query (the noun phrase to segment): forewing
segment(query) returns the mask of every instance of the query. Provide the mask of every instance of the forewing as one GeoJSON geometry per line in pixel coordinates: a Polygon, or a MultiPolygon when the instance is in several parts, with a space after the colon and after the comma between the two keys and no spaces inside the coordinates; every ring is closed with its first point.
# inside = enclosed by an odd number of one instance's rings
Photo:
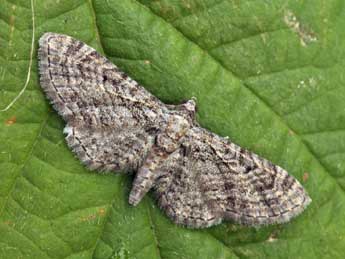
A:
{"type": "Polygon", "coordinates": [[[39,64],[41,85],[54,107],[67,123],[65,131],[68,134],[66,138],[69,145],[81,160],[92,169],[111,170],[135,170],[152,144],[153,138],[149,132],[154,128],[158,127],[157,123],[162,113],[163,104],[156,98],[122,72],[113,64],[89,46],[69,36],[52,33],[45,33],[39,41],[39,64]]]}
{"type": "Polygon", "coordinates": [[[163,170],[164,172],[156,184],[155,191],[160,206],[170,217],[174,222],[195,228],[207,227],[219,223],[224,219],[230,219],[239,224],[252,225],[258,225],[280,223],[286,222],[303,211],[311,200],[299,182],[283,169],[256,155],[204,129],[196,127],[192,129],[186,138],[182,148],[173,154],[163,170]]]}

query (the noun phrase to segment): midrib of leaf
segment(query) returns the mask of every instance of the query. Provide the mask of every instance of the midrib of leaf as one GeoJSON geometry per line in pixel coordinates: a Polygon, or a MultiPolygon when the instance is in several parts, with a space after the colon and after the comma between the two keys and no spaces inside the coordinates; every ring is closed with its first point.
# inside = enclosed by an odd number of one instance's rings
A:
{"type": "Polygon", "coordinates": [[[151,226],[152,233],[154,238],[155,245],[159,258],[163,258],[161,256],[160,249],[158,243],[158,238],[157,234],[155,230],[156,227],[153,221],[153,218],[151,214],[151,210],[149,204],[146,202],[145,204],[147,213],[148,215],[149,222],[151,226]]]}
{"type": "MultiPolygon", "coordinates": [[[[158,257],[162,259],[159,244],[159,238],[155,230],[156,227],[153,218],[151,214],[151,210],[148,204],[146,203],[145,205],[147,209],[146,210],[151,227],[150,229],[152,233],[158,257]]],[[[97,18],[96,13],[93,6],[93,0],[88,0],[89,7],[91,11],[93,18],[93,24],[95,29],[96,37],[99,46],[102,53],[105,54],[103,45],[99,34],[99,30],[97,24],[97,18]]],[[[105,229],[106,223],[110,215],[110,208],[108,208],[107,214],[102,225],[101,229],[100,234],[95,241],[95,244],[93,250],[93,254],[97,246],[97,244],[102,235],[103,230],[105,229]]],[[[229,250],[230,253],[235,255],[237,256],[234,250],[233,250],[222,241],[213,236],[213,235],[209,234],[209,236],[221,244],[225,249],[229,250]]],[[[112,203],[112,201],[111,200],[110,207],[112,203]]]]}
{"type": "MultiPolygon", "coordinates": [[[[89,7],[92,14],[93,25],[95,30],[96,38],[98,44],[100,49],[101,53],[104,54],[104,48],[99,34],[99,30],[97,24],[97,20],[96,15],[93,4],[93,0],[87,0],[88,4],[89,7]]],[[[144,204],[147,208],[147,212],[149,220],[151,227],[150,229],[152,233],[155,244],[157,255],[161,258],[160,248],[159,248],[157,235],[155,231],[156,225],[155,227],[149,206],[150,205],[144,204]]],[[[104,230],[106,226],[106,223],[109,218],[111,212],[111,206],[113,201],[112,199],[110,203],[108,206],[107,213],[103,223],[100,230],[99,235],[95,240],[95,243],[92,250],[93,250],[92,254],[94,254],[96,248],[99,240],[100,240],[104,230]]]]}
{"type": "MultiPolygon", "coordinates": [[[[260,103],[271,111],[273,115],[283,126],[289,130],[291,130],[296,133],[294,136],[303,146],[306,150],[313,158],[318,164],[329,176],[331,176],[326,166],[319,160],[317,156],[308,145],[300,136],[299,133],[294,130],[276,111],[251,88],[237,75],[232,71],[223,65],[221,61],[209,52],[209,50],[204,48],[199,44],[189,37],[182,31],[177,28],[172,24],[167,21],[164,17],[160,15],[149,7],[143,4],[139,0],[135,0],[136,3],[149,11],[155,16],[161,19],[175,29],[175,31],[181,35],[185,39],[192,44],[196,46],[204,52],[220,66],[225,70],[231,73],[235,78],[239,80],[246,89],[259,100],[260,103]]],[[[339,183],[332,177],[330,177],[335,184],[342,190],[345,191],[339,183]]],[[[344,194],[345,198],[345,192],[341,192],[344,194]]],[[[299,68],[294,68],[297,69],[299,68]]]]}

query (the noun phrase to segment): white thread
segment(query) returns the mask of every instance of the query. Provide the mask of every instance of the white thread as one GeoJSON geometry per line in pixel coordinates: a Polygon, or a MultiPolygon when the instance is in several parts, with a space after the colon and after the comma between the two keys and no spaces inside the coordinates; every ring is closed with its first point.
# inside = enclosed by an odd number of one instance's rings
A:
{"type": "Polygon", "coordinates": [[[35,21],[34,4],[34,0],[31,0],[31,4],[32,22],[32,38],[30,54],[29,67],[25,84],[24,85],[24,86],[17,96],[12,100],[10,104],[6,105],[8,106],[1,110],[0,111],[0,112],[4,112],[6,111],[13,106],[13,105],[21,96],[25,91],[27,87],[30,80],[31,70],[33,59],[34,46],[35,38],[35,21]]]}

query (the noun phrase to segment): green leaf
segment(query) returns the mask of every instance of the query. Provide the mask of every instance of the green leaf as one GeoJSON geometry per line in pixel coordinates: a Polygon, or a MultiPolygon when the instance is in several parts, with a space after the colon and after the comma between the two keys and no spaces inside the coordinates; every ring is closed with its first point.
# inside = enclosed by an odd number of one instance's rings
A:
{"type": "Polygon", "coordinates": [[[0,114],[0,258],[274,258],[343,258],[345,238],[345,87],[344,65],[345,35],[344,1],[339,0],[214,1],[208,0],[87,0],[72,1],[62,0],[33,0],[34,13],[28,0],[0,0],[0,109],[4,108],[17,97],[29,77],[29,82],[22,95],[8,110],[0,114]],[[192,230],[174,225],[157,207],[150,194],[136,208],[129,207],[127,200],[132,177],[127,175],[100,175],[85,169],[66,146],[62,130],[65,124],[48,103],[39,86],[37,68],[37,39],[46,31],[69,34],[93,46],[166,103],[178,103],[195,95],[198,101],[198,121],[205,127],[261,155],[282,166],[303,183],[313,201],[303,214],[288,224],[258,228],[249,228],[228,222],[205,230],[192,230]],[[30,48],[34,32],[34,49],[30,48]]]}

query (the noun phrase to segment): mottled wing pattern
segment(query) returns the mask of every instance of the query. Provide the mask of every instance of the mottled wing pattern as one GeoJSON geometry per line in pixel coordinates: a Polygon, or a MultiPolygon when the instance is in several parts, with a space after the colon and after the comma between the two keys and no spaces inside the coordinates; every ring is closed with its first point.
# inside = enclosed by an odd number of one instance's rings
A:
{"type": "Polygon", "coordinates": [[[204,129],[195,126],[190,132],[186,138],[182,148],[171,155],[162,169],[163,173],[156,183],[155,188],[155,193],[160,206],[174,222],[180,224],[195,228],[207,227],[219,223],[224,219],[230,219],[237,223],[248,225],[258,225],[280,223],[286,222],[303,211],[311,200],[304,190],[300,183],[281,168],[272,164],[268,161],[204,129]]]}
{"type": "Polygon", "coordinates": [[[104,57],[82,42],[68,36],[54,33],[45,33],[39,41],[39,64],[41,85],[54,107],[67,123],[65,130],[67,143],[82,161],[91,169],[105,170],[138,171],[130,196],[130,204],[137,205],[147,192],[153,185],[160,206],[176,223],[196,228],[206,227],[219,223],[225,219],[230,219],[238,223],[250,225],[260,225],[286,222],[301,212],[312,201],[299,182],[278,166],[198,126],[195,120],[195,102],[191,100],[179,106],[165,105],[122,72],[104,57]]]}
{"type": "Polygon", "coordinates": [[[114,65],[88,45],[69,36],[53,33],[45,33],[39,41],[39,65],[41,85],[54,107],[67,123],[65,130],[67,142],[80,159],[91,169],[108,170],[136,170],[147,152],[153,144],[153,137],[147,132],[158,127],[159,116],[162,112],[163,104],[155,97],[123,73],[114,65]]]}

